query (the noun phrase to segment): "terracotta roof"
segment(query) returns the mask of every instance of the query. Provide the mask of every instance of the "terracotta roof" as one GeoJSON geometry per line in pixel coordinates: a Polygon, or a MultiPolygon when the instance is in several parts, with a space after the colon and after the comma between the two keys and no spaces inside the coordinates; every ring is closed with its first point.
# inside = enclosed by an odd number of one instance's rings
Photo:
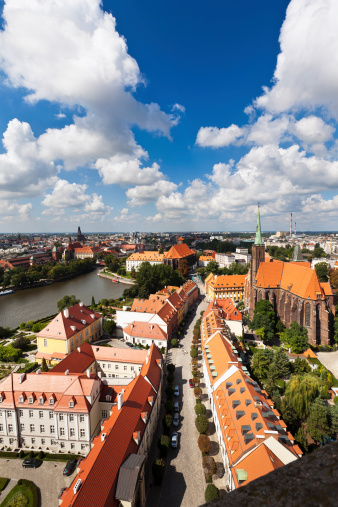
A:
{"type": "Polygon", "coordinates": [[[329,282],[320,282],[320,284],[324,292],[325,296],[332,296],[333,294],[331,286],[329,282]]]}
{"type": "Polygon", "coordinates": [[[89,343],[85,343],[82,345],[67,356],[58,364],[53,367],[49,372],[64,372],[67,370],[71,373],[82,373],[86,371],[95,360],[93,352],[92,347],[89,343]]]}
{"type": "Polygon", "coordinates": [[[83,330],[92,324],[98,321],[102,316],[101,314],[92,310],[81,303],[79,303],[69,308],[69,317],[65,317],[64,311],[60,312],[44,329],[37,334],[37,336],[42,337],[64,340],[68,339],[72,336],[83,330]],[[76,329],[72,329],[73,326],[76,329]]]}
{"type": "Polygon", "coordinates": [[[143,251],[145,252],[134,253],[130,255],[127,260],[129,261],[152,262],[158,262],[162,263],[163,261],[164,254],[161,254],[157,251],[143,251]]]}
{"type": "Polygon", "coordinates": [[[82,253],[97,253],[102,251],[103,250],[99,247],[94,247],[86,246],[88,247],[74,248],[74,252],[79,254],[82,253]]]}
{"type": "Polygon", "coordinates": [[[146,322],[142,322],[134,321],[123,329],[124,332],[130,336],[142,338],[166,340],[167,339],[167,335],[164,330],[163,330],[156,324],[150,324],[146,322]]]}
{"type": "Polygon", "coordinates": [[[216,277],[215,279],[210,281],[209,283],[212,287],[216,289],[239,288],[244,288],[246,275],[221,275],[216,277]]]}
{"type": "Polygon", "coordinates": [[[157,347],[153,344],[148,352],[148,358],[143,365],[140,373],[143,377],[148,379],[151,383],[157,392],[159,387],[161,378],[161,373],[163,362],[162,355],[157,347]]]}
{"type": "Polygon", "coordinates": [[[221,308],[223,311],[223,316],[226,320],[241,321],[242,319],[242,315],[233,303],[233,299],[218,299],[213,302],[214,308],[221,308]]]}
{"type": "Polygon", "coordinates": [[[171,247],[169,251],[165,254],[165,258],[168,259],[182,259],[191,255],[195,255],[195,252],[188,247],[189,246],[184,243],[180,244],[178,244],[171,247]]]}
{"type": "Polygon", "coordinates": [[[147,355],[147,350],[140,350],[128,348],[112,347],[101,347],[93,345],[93,353],[96,360],[104,360],[117,362],[138,363],[142,364],[144,362],[147,355]]]}

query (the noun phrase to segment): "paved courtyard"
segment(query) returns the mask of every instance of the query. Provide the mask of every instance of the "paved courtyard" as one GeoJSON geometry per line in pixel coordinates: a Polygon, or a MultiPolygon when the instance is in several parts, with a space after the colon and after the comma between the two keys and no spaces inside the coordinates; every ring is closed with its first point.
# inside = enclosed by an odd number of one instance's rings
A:
{"type": "Polygon", "coordinates": [[[179,438],[179,445],[177,449],[169,449],[166,465],[166,470],[161,487],[153,486],[147,501],[147,507],[160,507],[164,506],[177,507],[196,507],[204,503],[205,482],[202,470],[201,455],[197,443],[198,433],[195,427],[195,414],[194,410],[195,402],[193,391],[189,386],[189,378],[191,378],[191,366],[190,349],[194,324],[199,317],[201,311],[206,309],[207,303],[200,303],[184,337],[180,341],[181,347],[169,351],[168,363],[173,362],[176,367],[174,384],[180,387],[180,395],[178,399],[180,403],[180,424],[178,428],[179,438]]]}
{"type": "Polygon", "coordinates": [[[40,490],[42,507],[58,507],[58,496],[61,489],[70,485],[74,477],[74,473],[69,477],[63,477],[63,470],[66,462],[58,462],[44,461],[39,469],[22,468],[22,459],[4,459],[0,458],[0,477],[10,478],[11,480],[5,489],[0,495],[0,504],[9,492],[16,484],[19,479],[27,479],[33,482],[40,490]]]}

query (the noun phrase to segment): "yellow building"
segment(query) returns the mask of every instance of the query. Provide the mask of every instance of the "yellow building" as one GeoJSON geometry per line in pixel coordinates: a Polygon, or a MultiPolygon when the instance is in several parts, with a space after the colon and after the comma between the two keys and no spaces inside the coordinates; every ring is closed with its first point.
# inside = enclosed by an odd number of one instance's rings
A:
{"type": "Polygon", "coordinates": [[[68,354],[88,340],[89,344],[99,339],[103,335],[102,315],[85,306],[82,302],[70,308],[66,308],[61,312],[41,331],[37,335],[38,352],[40,357],[42,353],[51,354],[55,353],[68,354]]]}
{"type": "Polygon", "coordinates": [[[219,299],[231,299],[234,301],[239,301],[243,299],[244,295],[244,291],[245,281],[246,275],[220,275],[218,276],[210,273],[205,280],[205,287],[206,293],[210,300],[219,299]]]}

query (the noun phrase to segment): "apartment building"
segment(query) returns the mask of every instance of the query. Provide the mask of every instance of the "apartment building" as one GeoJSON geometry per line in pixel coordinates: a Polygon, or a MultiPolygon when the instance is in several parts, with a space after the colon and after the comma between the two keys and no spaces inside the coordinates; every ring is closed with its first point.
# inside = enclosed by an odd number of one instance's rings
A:
{"type": "Polygon", "coordinates": [[[152,265],[164,264],[163,263],[164,254],[162,254],[157,251],[146,251],[142,252],[133,253],[126,261],[126,270],[131,272],[133,268],[136,272],[139,268],[143,262],[148,262],[152,265]]]}
{"type": "Polygon", "coordinates": [[[246,275],[221,275],[217,276],[212,273],[211,272],[205,280],[205,287],[206,293],[210,300],[219,299],[231,299],[234,301],[239,301],[243,300],[244,296],[245,283],[246,275]]]}
{"type": "Polygon", "coordinates": [[[221,310],[211,302],[203,317],[201,328],[202,357],[203,371],[205,382],[223,462],[228,478],[230,490],[236,489],[269,472],[299,458],[302,454],[301,450],[295,443],[292,435],[265,391],[260,389],[259,385],[250,378],[248,370],[244,365],[239,346],[232,340],[221,310]]]}
{"type": "Polygon", "coordinates": [[[87,341],[91,343],[96,341],[103,335],[103,330],[102,315],[92,310],[81,302],[69,308],[66,308],[61,312],[41,331],[37,335],[38,352],[48,354],[59,353],[68,354],[87,341]]]}

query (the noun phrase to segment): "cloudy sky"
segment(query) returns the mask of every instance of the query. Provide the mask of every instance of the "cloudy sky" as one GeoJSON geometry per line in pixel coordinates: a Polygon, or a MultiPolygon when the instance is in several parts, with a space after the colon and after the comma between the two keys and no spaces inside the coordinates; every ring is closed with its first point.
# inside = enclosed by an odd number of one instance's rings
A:
{"type": "Polygon", "coordinates": [[[74,231],[80,223],[83,231],[254,230],[257,201],[260,205],[264,230],[287,229],[291,210],[297,222],[297,230],[338,230],[338,0],[235,0],[161,0],[6,0],[0,1],[2,16],[0,39],[0,125],[2,140],[0,151],[0,232],[35,231],[74,231]]]}

